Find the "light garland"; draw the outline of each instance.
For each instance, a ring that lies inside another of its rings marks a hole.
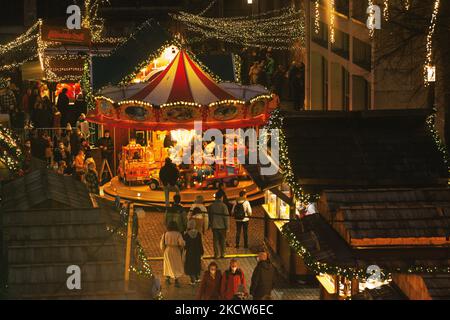
[[[82,88],[85,95],[85,101],[87,106],[87,110],[89,111],[95,109],[96,105],[92,89],[90,77],[90,63],[89,59],[86,58],[83,64],[84,72],[83,70],[83,75],[80,82],[81,88]]]
[[[234,70],[235,81],[240,84],[242,83],[241,75],[242,69],[242,59],[240,56],[240,55],[233,53],[232,56],[232,58]]]
[[[329,0],[330,24],[329,29],[330,27],[330,41],[332,44],[335,43],[335,0]]]
[[[314,30],[316,34],[319,34],[320,28],[320,0],[315,0],[314,7],[315,12],[314,13]]]
[[[228,18],[208,18],[183,12],[170,15],[176,20],[184,24],[189,31],[199,34],[205,39],[214,39],[243,46],[258,47],[270,47],[274,49],[284,49],[291,48],[292,44],[300,39],[304,44],[305,34],[305,23],[304,13],[290,7],[274,11],[268,12],[260,15]]]
[[[4,45],[0,45],[0,55],[2,55],[11,50],[21,46],[37,38],[39,33],[35,32],[39,30],[40,22],[40,20],[39,20],[24,33],[12,41]]]
[[[425,86],[428,86],[427,75],[428,71],[428,67],[432,65],[433,61],[433,37],[435,30],[436,22],[439,11],[440,0],[435,0],[433,8],[433,11],[427,36],[426,41],[426,56],[424,68],[424,82]]]
[[[17,173],[21,169],[24,160],[24,156],[22,151],[13,135],[12,131],[0,125],[0,150],[3,150],[0,153],[0,162],[4,163],[5,165],[11,173]]]
[[[448,171],[450,172],[450,168],[449,153],[445,144],[441,139],[441,138],[436,128],[436,121],[437,111],[434,107],[433,111],[428,117],[426,121],[429,130],[439,151],[440,151],[443,157],[444,162],[447,166],[448,167]]]
[[[288,148],[283,128],[283,118],[281,112],[278,108],[272,112],[266,127],[269,129],[278,129],[279,135],[279,139],[280,155],[279,153],[280,161],[280,166],[282,169],[281,174],[282,172],[283,179],[291,188],[296,199],[306,206],[308,203],[316,201],[320,197],[315,194],[310,194],[306,193],[300,185],[295,177],[289,157],[288,152]]]
[[[410,1],[412,0],[404,0],[404,7],[407,12],[409,10],[411,6],[411,2]]]
[[[374,10],[370,10],[369,12],[369,16],[368,18],[371,23],[368,25],[370,25],[369,30],[369,34],[370,38],[373,38],[375,31],[375,19],[376,19]],[[373,4],[374,6],[373,0],[368,0],[368,7],[373,8]]]
[[[383,16],[385,20],[385,21],[389,21],[390,16],[389,7],[389,0],[384,0],[383,3]]]

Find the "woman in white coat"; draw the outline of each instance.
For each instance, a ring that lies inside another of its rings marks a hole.
[[[180,287],[178,278],[184,274],[184,267],[182,259],[182,252],[185,245],[182,234],[178,230],[177,225],[175,221],[171,221],[167,228],[168,230],[163,235],[160,242],[160,249],[164,251],[163,268],[163,274],[166,278],[166,284],[171,284],[171,279],[175,279],[175,287]]]

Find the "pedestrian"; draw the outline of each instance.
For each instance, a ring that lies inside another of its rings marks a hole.
[[[14,93],[11,89],[8,80],[0,79],[0,113],[7,114],[8,114],[14,110],[15,110],[17,106],[17,102],[16,97]]]
[[[260,63],[257,61],[255,61],[252,65],[249,70],[249,76],[250,84],[253,85],[258,83],[258,78],[260,74]]]
[[[221,289],[221,299],[225,300],[229,300],[242,299],[248,295],[245,282],[245,278],[243,270],[238,267],[238,263],[236,259],[231,259],[230,263],[230,267],[224,272],[222,276]]]
[[[179,196],[180,190],[177,183],[179,178],[179,171],[175,165],[170,158],[166,158],[164,166],[160,169],[159,176],[164,188],[165,200],[166,209],[169,205],[169,199],[170,191],[174,189]]]
[[[68,122],[69,123],[70,123],[69,106],[69,99],[67,95],[68,88],[63,88],[62,90],[57,97],[57,107],[60,112],[61,112],[61,122],[63,126],[66,126]]]
[[[248,249],[248,232],[249,218],[252,214],[252,209],[250,203],[246,198],[246,191],[241,190],[237,199],[231,211],[236,223],[236,228],[235,247],[239,248],[240,244],[240,240],[241,230],[243,231],[244,243],[244,248]]]
[[[90,161],[87,165],[87,171],[85,175],[85,182],[90,193],[97,194],[98,196],[99,192],[99,186],[98,175],[95,166],[95,162]]]
[[[197,195],[193,205],[191,207],[188,214],[188,220],[194,219],[193,220],[195,221],[196,225],[196,229],[200,232],[204,234],[208,228],[209,219],[208,218],[207,209],[204,204],[204,197],[201,195]]]
[[[85,161],[85,155],[83,150],[79,150],[77,155],[75,158],[74,162],[74,166],[75,176],[77,180],[82,181],[83,181],[84,176],[85,172],[85,165],[84,167]]]
[[[177,223],[178,231],[183,234],[187,227],[187,215],[186,211],[182,205],[181,207],[181,197],[179,194],[175,194],[173,198],[173,202],[172,206],[166,209],[165,218],[165,223],[167,227],[168,227],[171,222],[173,221]]]
[[[280,99],[282,98],[283,94],[283,89],[285,78],[286,71],[283,65],[278,65],[277,69],[273,75],[272,80],[272,88],[275,94],[277,94]]]
[[[101,151],[102,161],[107,160],[110,167],[113,168],[113,173],[114,171],[113,164],[114,143],[110,135],[110,131],[109,130],[105,130],[102,138],[101,138],[97,141],[97,145],[100,149]]]
[[[170,286],[172,278],[175,282],[175,287],[180,287],[179,281],[179,277],[183,276],[183,270],[182,251],[185,245],[182,234],[178,231],[178,227],[175,221],[171,221],[167,228],[167,232],[164,233],[161,238],[160,245],[161,250],[163,250],[163,275],[166,279],[166,284]]]
[[[32,94],[32,92],[31,88],[27,88],[23,96],[22,97],[22,109],[25,115],[25,122],[28,123],[30,118],[30,117],[31,105],[30,107],[31,100],[30,98]]]
[[[216,300],[220,299],[220,292],[222,276],[221,272],[218,268],[217,262],[212,261],[208,266],[208,270],[204,272],[200,285],[197,295],[197,300]]]
[[[195,285],[195,283],[199,282],[199,278],[201,270],[201,259],[204,253],[202,238],[201,233],[196,229],[196,225],[194,220],[190,220],[187,224],[187,230],[184,234],[185,248],[185,261],[184,268],[185,274],[189,276],[191,285]]]
[[[84,113],[80,113],[82,114],[79,116],[77,123],[76,121],[76,126],[81,132],[83,136],[86,140],[89,138],[90,134],[89,123],[86,119],[86,115]]]
[[[82,143],[82,135],[79,129],[77,128],[76,127],[70,135],[70,143],[71,153],[73,157],[76,157],[78,153],[82,148],[81,149]]]
[[[268,252],[260,252],[258,255],[258,262],[253,272],[251,280],[250,293],[253,297],[254,300],[271,300],[271,293],[274,287],[276,275],[275,269],[271,263],[268,256]]]
[[[225,244],[226,234],[229,228],[229,212],[227,206],[222,202],[223,196],[216,193],[215,197],[215,201],[210,205],[208,209],[209,221],[209,225],[212,230],[213,234],[214,256],[215,259],[220,258],[224,258],[225,254]]]

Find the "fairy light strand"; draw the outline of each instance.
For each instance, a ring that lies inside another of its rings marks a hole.
[[[320,28],[320,0],[315,0],[314,7],[314,32],[317,34],[319,34]]]
[[[332,44],[335,43],[335,0],[329,0],[329,4],[330,26],[330,41]]]
[[[433,37],[435,30],[436,23],[437,17],[439,12],[440,0],[435,0],[433,8],[433,11],[430,23],[426,40],[426,56],[424,68],[424,82],[426,87],[428,84],[428,78],[427,80],[428,72],[428,68],[432,66],[433,62]]]

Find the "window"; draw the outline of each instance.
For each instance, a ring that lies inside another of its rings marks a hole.
[[[330,83],[331,89],[331,97],[330,110],[349,110],[349,73],[344,67],[337,63],[331,63],[331,79]]]
[[[369,71],[371,70],[371,45],[364,42],[356,38],[353,38],[353,63]]]
[[[319,29],[319,33],[317,35],[313,30],[312,33],[312,40],[318,44],[325,48],[328,48],[328,25],[320,21],[319,23],[320,25]],[[311,23],[314,24],[314,22]]]
[[[335,53],[344,58],[347,59],[349,58],[349,36],[348,34],[337,29],[335,29],[335,41],[336,42],[331,45],[331,50]]]
[[[23,1],[17,0],[13,1],[2,1],[2,4],[0,12],[0,26],[22,26],[24,23],[24,5]]]
[[[370,109],[370,102],[371,98],[370,91],[370,85],[368,81],[362,77],[354,75],[352,78],[353,82],[353,90],[352,109],[353,111],[364,110]]]
[[[344,15],[348,17],[349,15],[349,0],[335,0],[335,8],[336,12],[337,12]]]
[[[353,0],[352,3],[352,7],[353,11],[352,18],[361,22],[366,23],[367,17],[367,12],[366,14],[367,6],[367,1],[359,0]]]
[[[311,109],[316,110],[324,110],[326,109],[328,97],[327,98],[328,75],[327,60],[321,55],[315,52],[311,52],[311,70],[312,74],[311,81]]]

